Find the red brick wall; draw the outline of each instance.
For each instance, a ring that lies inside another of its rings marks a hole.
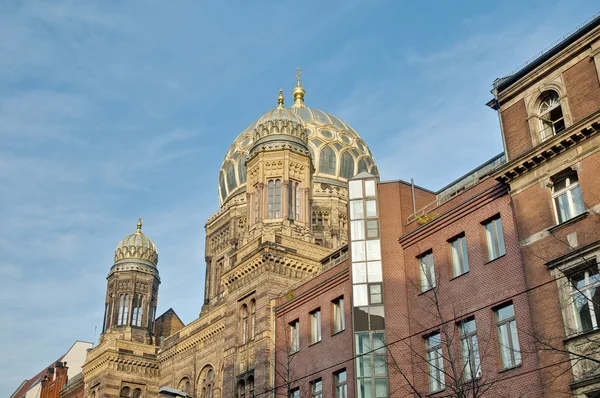
[[[591,57],[586,57],[570,68],[563,73],[563,77],[565,84],[569,107],[573,123],[600,109],[600,86],[594,61]]]
[[[504,137],[506,144],[508,158],[512,159],[525,152],[533,147],[531,135],[527,119],[527,114],[525,104],[523,98],[510,107],[501,111],[502,124]]]
[[[277,395],[286,395],[286,382],[293,381],[292,388],[299,387],[302,397],[310,396],[310,382],[321,378],[323,385],[323,396],[329,397],[334,396],[334,373],[345,368],[347,376],[348,397],[354,396],[353,380],[354,376],[352,322],[351,312],[352,304],[351,294],[352,290],[349,271],[349,260],[335,266],[292,291],[293,298],[283,297],[278,299],[275,310],[276,322],[276,377]],[[333,311],[332,300],[344,296],[345,330],[333,335]],[[300,350],[292,355],[288,355],[289,333],[288,324],[298,318],[300,324]],[[311,344],[309,313],[318,308],[321,310],[321,342]]]

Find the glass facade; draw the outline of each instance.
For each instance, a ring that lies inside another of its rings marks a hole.
[[[360,398],[388,397],[387,367],[385,336],[384,295],[382,281],[381,243],[379,237],[379,230],[377,198],[377,184],[376,177],[370,174],[362,173],[354,179],[349,181],[351,258],[352,262],[353,306],[353,325],[354,323],[356,396]]]

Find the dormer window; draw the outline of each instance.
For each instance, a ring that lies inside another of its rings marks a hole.
[[[539,108],[539,115],[541,126],[540,138],[542,142],[555,135],[560,133],[566,128],[562,109],[558,93],[554,91],[548,91],[541,96]]]

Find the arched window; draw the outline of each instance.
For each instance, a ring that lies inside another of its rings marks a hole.
[[[363,172],[363,171],[368,172],[368,168],[366,163],[364,159],[361,159],[358,164],[358,173]]]
[[[198,385],[202,387],[201,392],[202,390],[201,397],[204,398],[213,398],[214,387],[215,381],[215,372],[211,366],[207,365],[202,370],[199,377],[198,381]]]
[[[250,305],[250,340],[254,339],[255,335],[256,327],[256,304],[255,300],[251,300]]]
[[[245,304],[240,308],[241,328],[240,327],[241,338],[242,344],[246,343],[248,334],[247,335],[248,329],[248,310],[246,305]]]
[[[253,376],[249,376],[247,381],[248,389],[248,397],[250,398],[254,398],[254,380]]]
[[[130,398],[130,394],[131,392],[129,387],[125,386],[126,387],[122,387],[120,394],[120,397],[123,398]]]
[[[268,201],[267,218],[281,218],[281,180],[277,179],[275,180],[269,180],[267,185],[268,189],[267,191],[268,195]]]
[[[134,295],[132,309],[132,316],[131,325],[134,326],[141,326],[142,318],[142,303],[143,299],[141,295]]]
[[[245,384],[244,380],[240,380],[238,383],[237,390],[237,398],[244,398],[246,397],[245,388]]]
[[[129,313],[129,295],[127,294],[121,294],[119,304],[118,325],[126,325],[128,321]]]
[[[96,393],[94,390],[91,395],[91,398],[96,398]]]
[[[229,192],[231,192],[236,188],[237,184],[235,176],[235,168],[233,164],[234,163],[229,163],[228,167],[227,168],[227,187]]]
[[[141,389],[137,388],[133,391],[133,393],[132,398],[142,398],[142,393]]]
[[[321,149],[320,155],[319,166],[319,172],[325,174],[336,175],[336,164],[337,158],[335,152],[330,146],[326,146]]]
[[[221,170],[219,177],[219,183],[221,199],[223,201],[225,201],[227,194],[227,192],[225,184],[225,180],[223,172]]]
[[[185,377],[179,382],[178,386],[178,390],[183,391],[189,394],[190,392],[191,394],[191,383],[189,379],[190,378]]]
[[[554,91],[549,91],[541,95],[540,100],[539,111],[541,126],[541,140],[543,141],[554,135],[559,133],[565,129],[565,124],[563,112],[558,93]]]
[[[299,217],[300,209],[300,184],[294,181],[290,181],[288,185],[288,218],[294,220],[299,220],[300,216]]]
[[[340,176],[347,179],[351,179],[355,174],[355,170],[354,158],[350,152],[344,152],[341,157]]]
[[[245,183],[247,179],[247,168],[246,164],[247,160],[247,155],[242,155],[238,163],[238,177],[240,184]]]

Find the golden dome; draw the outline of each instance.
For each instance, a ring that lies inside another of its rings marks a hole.
[[[115,263],[125,260],[132,259],[144,260],[151,263],[155,267],[157,266],[158,258],[158,253],[155,245],[150,239],[141,232],[142,225],[141,218],[138,219],[136,232],[124,238],[117,246],[115,250],[114,259]]]
[[[308,145],[313,161],[315,169],[313,181],[342,186],[347,186],[347,180],[362,171],[366,171],[374,175],[378,175],[376,164],[369,148],[353,128],[335,116],[317,109],[312,109],[304,105],[304,96],[302,92],[292,108],[278,108],[267,112],[260,118],[248,126],[235,140],[226,155],[222,165],[219,177],[219,198],[221,206],[231,198],[245,192],[246,180],[246,162],[249,156],[250,149],[254,147],[257,140],[255,132],[256,128],[263,123],[275,119],[283,119],[293,121],[303,125],[306,130]]]

